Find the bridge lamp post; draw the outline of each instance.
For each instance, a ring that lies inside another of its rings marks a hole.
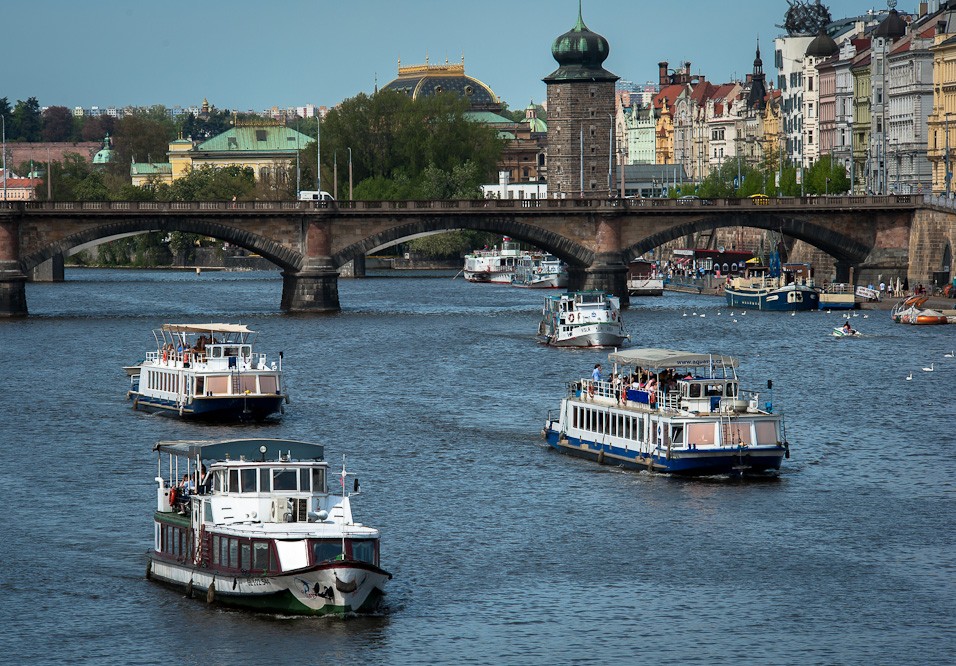
[[[948,199],[951,194],[951,184],[952,176],[949,153],[949,119],[952,113],[948,112],[945,115],[945,151],[944,155],[945,171],[945,194]]]
[[[352,201],[353,197],[353,172],[352,151],[350,147],[348,147],[348,158],[349,180],[349,201]]]
[[[5,115],[0,115],[0,121],[2,121],[2,154],[3,182],[3,199],[5,203],[7,200],[7,179],[6,156],[5,131]],[[49,172],[47,176],[49,180]]]
[[[609,131],[609,146],[608,169],[608,195],[610,196],[613,191],[612,164],[612,160],[614,152],[613,149],[614,127],[614,118],[613,114],[609,113],[608,114],[610,120]]]

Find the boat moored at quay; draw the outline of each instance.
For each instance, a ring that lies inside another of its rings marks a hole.
[[[240,324],[211,323],[207,324],[166,324],[154,331],[156,350],[147,353],[143,362],[125,368],[131,383],[127,396],[132,401],[134,409],[171,414],[186,418],[202,418],[220,420],[260,420],[281,412],[283,403],[288,401],[282,378],[282,352],[276,361],[269,362],[266,355],[254,351],[255,332]]]
[[[380,531],[353,521],[350,498],[359,492],[356,478],[353,493],[346,492],[346,470],[331,473],[322,445],[292,440],[260,439],[161,442],[153,448],[158,453],[157,504],[154,516],[154,544],[148,554],[147,579],[205,598],[210,603],[284,614],[337,615],[374,612],[379,608],[390,573],[380,568]],[[330,492],[327,484],[333,477],[339,487],[338,495]],[[176,485],[182,471],[185,482]]]
[[[729,279],[724,289],[727,306],[768,311],[794,311],[815,310],[819,308],[820,290],[814,286],[810,266],[805,264],[789,264],[782,267],[772,261],[770,266],[749,266],[744,275]]]
[[[775,473],[789,454],[782,417],[768,401],[761,407],[759,394],[740,389],[736,371],[738,360],[729,356],[649,348],[617,351],[607,357],[616,365],[611,381],[584,378],[571,382],[556,414],[550,411],[542,433],[550,446],[563,453],[591,459],[601,463],[679,475],[746,475]]]
[[[538,330],[538,339],[551,346],[568,347],[615,347],[623,345],[628,339],[621,316],[619,298],[601,291],[579,291],[553,295],[545,298]]]
[[[505,237],[500,248],[478,250],[466,255],[463,270],[465,279],[470,282],[488,283],[511,284],[515,273],[515,268],[522,254],[520,244]]]
[[[567,286],[568,278],[567,267],[556,257],[551,254],[524,254],[519,260],[515,268],[512,285],[517,287],[542,289],[563,288]]]

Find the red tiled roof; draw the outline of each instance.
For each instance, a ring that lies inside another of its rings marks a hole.
[[[654,107],[657,109],[661,109],[662,105],[662,101],[666,96],[669,111],[673,114],[675,100],[684,90],[684,84],[673,84],[664,87],[661,91],[656,94],[653,100]]]
[[[6,180],[6,186],[9,188],[17,188],[36,187],[42,184],[43,180],[39,178],[15,178],[11,177]],[[0,183],[3,183],[2,178],[0,178]]]

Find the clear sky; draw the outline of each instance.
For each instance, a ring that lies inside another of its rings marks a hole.
[[[395,78],[399,59],[405,65],[465,60],[465,73],[487,84],[514,109],[546,98],[542,78],[557,68],[549,49],[554,38],[570,29],[576,21],[579,0],[151,0],[1,0],[0,5],[0,52],[3,56],[0,95],[13,102],[33,96],[44,106],[199,105],[204,97],[220,109],[260,110],[273,106],[334,105],[361,92],[369,92]],[[621,77],[636,82],[656,81],[658,61],[692,61],[692,70],[717,83],[752,70],[755,42],[759,36],[766,72],[773,69],[772,39],[780,34],[787,0],[583,0],[583,17],[589,28],[608,39],[611,53],[604,67]],[[829,0],[833,18],[863,14],[870,8],[886,8],[881,0]],[[915,2],[900,2],[898,10],[913,10]]]

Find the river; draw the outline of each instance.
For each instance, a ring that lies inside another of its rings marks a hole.
[[[916,327],[892,324],[887,312],[860,313],[852,322],[864,338],[833,339],[838,313],[730,313],[717,298],[675,294],[636,300],[624,316],[635,345],[738,354],[745,389],[774,384],[773,404],[784,411],[792,455],[775,481],[684,480],[596,465],[546,449],[539,435],[548,409],[557,408],[566,380],[586,376],[607,351],[551,349],[533,342],[543,293],[452,279],[453,273],[376,276],[339,282],[341,314],[291,317],[279,311],[281,280],[276,272],[231,273],[68,269],[65,284],[27,284],[30,318],[0,322],[2,533],[0,541],[0,655],[5,663],[40,664],[506,664],[605,663],[945,664],[956,656],[956,427],[954,389],[956,326]],[[281,618],[216,608],[145,581],[145,553],[151,544],[156,462],[150,447],[159,440],[250,436],[318,440],[334,463],[345,453],[364,490],[352,503],[358,520],[382,529],[382,565],[393,573],[382,616],[350,619]],[[273,356],[282,349],[291,404],[277,423],[237,426],[194,424],[131,410],[122,366],[141,359],[161,323],[241,322],[260,332],[259,348]]]

